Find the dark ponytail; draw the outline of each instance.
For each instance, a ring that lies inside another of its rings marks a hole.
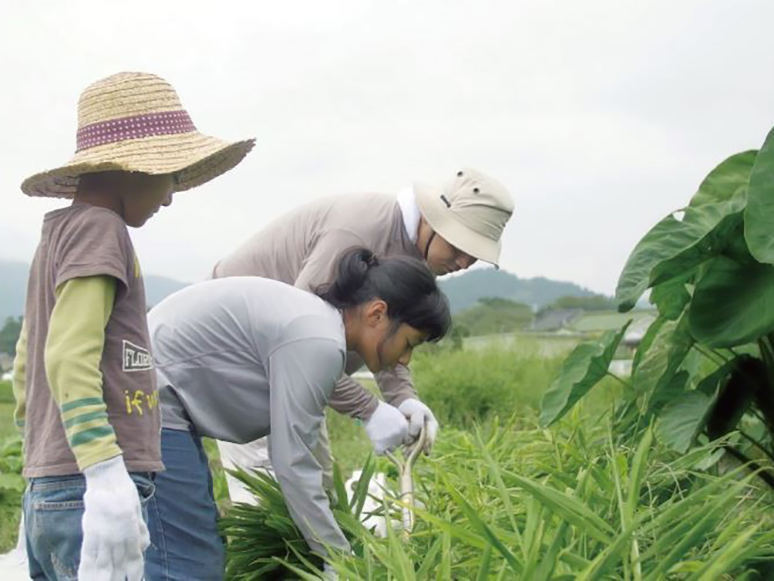
[[[442,338],[448,330],[451,320],[448,301],[437,285],[434,276],[422,261],[407,257],[379,258],[367,248],[357,247],[344,252],[338,264],[337,275],[333,283],[317,288],[314,293],[339,309],[356,306],[378,298],[387,304],[388,316],[396,326],[402,322],[429,335],[427,341],[436,341]]]

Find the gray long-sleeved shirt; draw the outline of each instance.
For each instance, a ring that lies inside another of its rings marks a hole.
[[[365,246],[381,257],[396,256],[409,256],[418,259],[422,258],[406,228],[401,208],[395,196],[371,193],[327,197],[304,205],[275,221],[217,264],[213,271],[213,278],[237,276],[258,276],[279,280],[308,291],[335,280],[338,261],[344,251],[354,246]],[[331,397],[330,406],[338,412],[366,420],[372,415],[378,404],[378,399],[346,374],[339,382]],[[394,368],[376,374],[377,384],[388,403],[398,407],[405,399],[417,397],[409,370],[401,364]],[[350,374],[363,364],[355,354],[349,353],[346,373]]]
[[[341,313],[314,295],[280,282],[254,277],[235,277],[208,281],[188,287],[172,295],[151,310],[148,318],[162,407],[162,425],[168,428],[194,430],[200,435],[238,443],[246,443],[271,433],[270,452],[276,474],[292,516],[313,550],[325,554],[323,543],[348,551],[348,544],[332,515],[322,483],[322,468],[312,454],[331,393],[345,366],[346,350],[345,332]]]

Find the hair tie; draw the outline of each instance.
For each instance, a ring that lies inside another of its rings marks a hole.
[[[367,268],[371,268],[375,267],[379,265],[379,261],[377,256],[373,253],[365,260]]]

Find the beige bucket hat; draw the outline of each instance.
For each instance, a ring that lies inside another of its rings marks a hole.
[[[514,203],[507,189],[494,179],[477,170],[470,168],[462,168],[454,178],[442,186],[429,186],[421,183],[413,184],[418,205],[423,216],[435,232],[457,248],[474,257],[499,267],[502,233],[514,210]]]
[[[61,167],[36,174],[26,179],[21,186],[22,191],[29,196],[71,198],[75,195],[79,176],[88,173],[117,170],[157,174],[173,174],[175,181],[174,191],[179,192],[201,185],[236,166],[254,146],[255,140],[251,139],[235,142],[228,142],[202,134],[196,128],[173,87],[163,79],[152,74],[136,72],[124,72],[107,77],[87,87],[80,96],[78,107],[78,124],[75,155],[68,163]]]

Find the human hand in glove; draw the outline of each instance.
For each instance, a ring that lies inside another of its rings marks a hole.
[[[410,439],[408,435],[409,425],[407,420],[403,413],[396,408],[380,400],[378,407],[369,420],[365,421],[365,429],[377,455],[381,455],[396,448],[401,445],[409,443]]]
[[[425,454],[429,454],[434,443],[439,426],[438,422],[429,407],[417,399],[409,398],[402,402],[398,407],[399,411],[409,420],[409,435],[412,441],[418,437],[423,425],[426,425],[426,435],[423,450]]]
[[[125,467],[122,456],[118,456],[85,468],[86,490],[84,497],[84,515],[82,520],[83,538],[78,578],[83,580],[124,579],[131,581],[142,581],[144,571],[143,551],[150,545],[149,533],[142,516],[139,494]]]

